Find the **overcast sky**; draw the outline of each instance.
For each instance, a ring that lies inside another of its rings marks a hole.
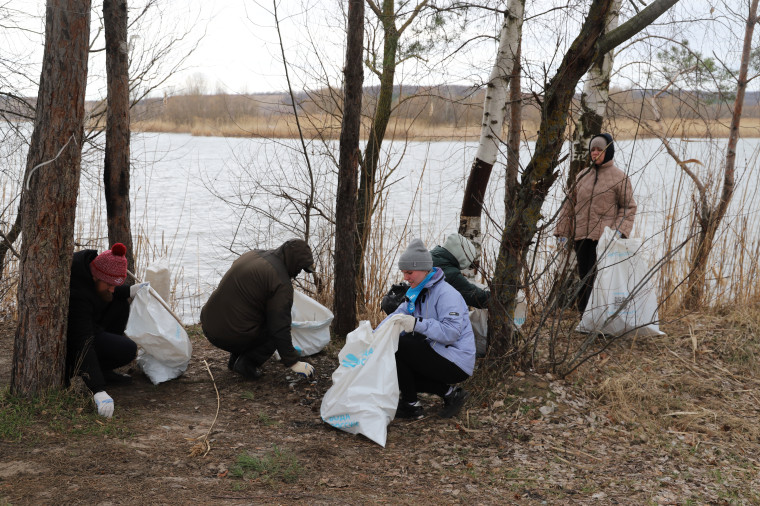
[[[170,57],[157,67],[155,79],[164,79],[173,69],[181,55],[189,54],[187,60],[152,94],[181,93],[192,83],[202,83],[208,92],[223,91],[232,93],[282,91],[287,87],[272,2],[258,2],[250,0],[158,0],[158,5],[142,25],[131,30],[131,41],[138,55],[144,56],[177,38]],[[290,79],[295,89],[338,83],[344,54],[343,0],[281,0],[277,7],[285,55],[289,62]],[[457,42],[445,47],[441,45],[424,61],[412,60],[399,69],[396,81],[407,84],[448,83],[478,85],[488,78],[500,23],[499,15],[481,11],[457,18],[445,32],[453,35],[457,26],[464,30],[459,40],[472,40],[463,50],[455,51],[462,43]],[[689,38],[691,47],[708,55],[714,52],[735,67],[744,26],[725,16],[723,0],[682,0],[671,14],[666,14],[652,31],[663,37]],[[528,3],[530,17],[525,26],[524,53],[534,79],[538,79],[546,68],[558,65],[563,51],[571,41],[583,11],[551,10],[552,2],[566,7],[568,0],[540,0]],[[45,2],[41,0],[0,0],[0,55],[7,59],[11,55],[24,64],[23,71],[37,79],[42,56]],[[623,87],[641,79],[641,66],[653,60],[653,52],[641,45],[623,49],[615,63],[620,72],[615,82]],[[103,52],[92,52],[88,98],[100,98],[105,94]],[[93,49],[103,48],[98,15],[103,6],[97,0],[93,4]],[[17,78],[13,84],[29,95],[37,94],[33,85]],[[130,1],[130,22],[137,18],[137,10],[146,0]],[[746,12],[749,0],[728,0],[729,4]],[[624,19],[632,15],[631,2],[624,1]],[[687,18],[692,22],[673,25],[668,21]],[[372,83],[372,74],[365,69],[365,82]],[[665,38],[652,39],[661,46],[668,43]],[[572,3],[587,5],[586,1],[578,0]]]

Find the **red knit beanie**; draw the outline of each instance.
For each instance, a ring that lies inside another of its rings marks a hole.
[[[90,264],[90,268],[92,276],[111,285],[118,286],[123,284],[126,278],[127,270],[126,247],[121,243],[115,243],[111,249],[98,255]]]

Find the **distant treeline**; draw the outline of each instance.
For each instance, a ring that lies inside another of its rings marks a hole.
[[[292,97],[286,93],[244,94],[187,94],[144,99],[133,106],[131,116],[134,130],[152,131],[191,132],[197,135],[260,136],[291,137],[297,135],[294,110],[298,112],[302,131],[309,137],[338,138],[340,129],[340,115],[342,108],[342,92],[336,89],[322,89],[312,92],[299,92]],[[476,139],[479,134],[484,95],[483,89],[463,86],[408,87],[396,85],[393,96],[392,135],[431,138],[457,136]],[[723,100],[716,94],[680,91],[662,93],[646,90],[618,90],[612,90],[606,117],[619,126],[622,133],[646,135],[634,127],[638,120],[671,124],[675,119],[691,126],[683,130],[683,135],[708,136],[723,136],[728,130],[697,125],[721,124],[731,116],[732,96]],[[532,138],[540,122],[537,100],[542,100],[540,96],[523,94],[523,127],[526,137]],[[743,114],[747,126],[754,129],[760,118],[760,92],[747,92]],[[368,133],[379,92],[379,87],[366,87],[363,101],[364,135]],[[6,112],[5,116],[20,119],[33,117],[33,111],[18,102],[0,98],[0,109]],[[102,102],[88,102],[87,106],[92,111],[104,110]],[[745,135],[760,136],[749,130]],[[27,99],[32,108],[35,100]],[[575,106],[581,101],[578,95]]]

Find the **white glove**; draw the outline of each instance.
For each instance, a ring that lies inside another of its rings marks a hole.
[[[555,239],[557,239],[557,246],[559,249],[563,249],[566,247],[567,243],[567,238],[565,237],[559,237],[559,236]]]
[[[313,366],[306,362],[300,361],[289,367],[293,372],[305,378],[310,380],[314,378],[315,371]]]
[[[99,415],[109,418],[111,418],[113,414],[114,410],[114,406],[113,399],[104,391],[100,391],[94,394],[94,401],[96,405]]]
[[[414,316],[410,315],[401,315],[399,320],[401,324],[401,329],[405,332],[410,333],[414,331],[415,323],[416,325],[417,320]]]
[[[130,298],[134,298],[138,291],[144,287],[149,286],[150,282],[143,282],[145,283],[135,284],[130,287]]]

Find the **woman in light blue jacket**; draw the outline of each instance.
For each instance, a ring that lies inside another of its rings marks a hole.
[[[420,239],[413,239],[399,259],[399,267],[410,287],[404,300],[394,312],[383,320],[378,327],[395,314],[407,315],[409,320],[404,323],[405,332],[400,335],[398,350],[395,355],[401,396],[396,414],[396,418],[420,418],[424,416],[424,410],[417,397],[418,391],[442,396],[445,405],[439,416],[446,418],[456,415],[461,409],[469,393],[461,388],[452,386],[465,380],[473,374],[476,352],[474,334],[470,323],[468,307],[460,293],[445,281],[443,270],[433,267],[432,256]]]

